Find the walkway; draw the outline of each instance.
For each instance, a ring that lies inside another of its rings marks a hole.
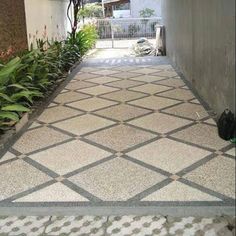
[[[22,214],[54,214],[58,213],[69,214],[75,213],[108,215],[115,214],[137,214],[194,215],[230,214],[234,213],[235,183],[235,150],[231,144],[222,140],[218,137],[215,123],[198,99],[165,58],[150,57],[144,58],[114,58],[104,59],[97,54],[89,58],[71,74],[67,84],[60,89],[45,109],[0,160],[0,214],[13,214],[18,211]]]

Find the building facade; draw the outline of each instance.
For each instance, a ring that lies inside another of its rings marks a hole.
[[[154,11],[153,17],[161,17],[161,0],[104,0],[105,10],[105,16],[107,17],[122,18],[128,18],[132,17],[133,18],[137,18],[141,17],[140,12],[141,11],[146,9],[150,9]]]

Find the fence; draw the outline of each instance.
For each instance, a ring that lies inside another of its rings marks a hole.
[[[106,41],[111,42],[111,46],[114,47],[114,41],[121,40],[133,40],[137,38],[143,37],[151,39],[154,39],[156,36],[156,27],[161,24],[161,18],[129,18],[107,19],[101,19],[97,20],[97,26],[99,37],[99,39]]]

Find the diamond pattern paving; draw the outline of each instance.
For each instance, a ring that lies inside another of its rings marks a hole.
[[[119,80],[121,81],[117,81],[106,84],[109,86],[120,88],[128,88],[137,86],[142,84],[144,83],[136,81],[128,80],[129,81],[123,80]]]
[[[87,114],[89,115],[85,115],[78,117],[77,117],[53,124],[53,126],[69,132],[76,135],[82,135],[111,125],[115,123],[113,122],[108,120],[92,115]]]
[[[124,90],[120,90],[122,91],[119,91],[108,94],[101,96],[101,97],[117,101],[124,102],[130,101],[138,98],[144,97],[147,96],[141,93]]]
[[[162,96],[175,99],[182,100],[189,100],[194,98],[194,96],[191,91],[184,89],[175,89],[173,90],[161,93],[158,95]]]
[[[170,184],[155,192],[142,199],[142,201],[192,201],[221,201],[221,199],[219,199],[187,185],[177,181],[174,181],[170,183]]]
[[[159,76],[147,75],[143,75],[136,77],[132,78],[132,80],[145,82],[149,83],[154,82],[160,80],[164,80],[165,78]]]
[[[103,69],[105,70],[98,70],[95,72],[93,72],[97,75],[102,75],[104,76],[111,75],[119,72],[113,69],[114,70],[107,69]]]
[[[104,76],[102,77],[98,77],[93,79],[87,80],[94,83],[103,84],[115,81],[118,81],[119,79],[111,77]]]
[[[29,194],[24,197],[18,199],[13,202],[36,202],[34,201],[41,202],[54,202],[58,201],[65,202],[67,201],[72,202],[86,202],[89,200],[88,199],[73,191],[69,188],[61,183],[58,183],[60,182],[54,184],[32,193],[33,194]]]
[[[96,84],[88,82],[82,81],[76,81],[74,82],[75,81],[71,82],[66,86],[67,89],[72,90],[77,90],[86,88],[94,86],[96,86]]]
[[[122,105],[113,106],[109,108],[103,109],[99,111],[96,112],[96,114],[109,118],[120,121],[124,121],[137,117],[150,113],[150,110],[145,109],[132,106],[131,105],[121,104]]]
[[[75,140],[43,151],[29,156],[30,158],[60,175],[63,175],[85,166],[111,155],[110,153],[81,141]]]
[[[146,74],[150,74],[160,72],[160,70],[158,70],[151,68],[142,68],[140,69],[136,69],[135,72],[137,73]]]
[[[196,120],[202,119],[208,116],[209,116],[207,112],[201,105],[186,103],[178,105],[175,106],[164,110],[164,112],[169,114],[176,115],[182,117],[191,119]]]
[[[163,76],[164,77],[174,77],[179,75],[174,71],[162,71],[160,72],[154,73],[153,75]]]
[[[204,124],[197,124],[195,125],[190,127],[186,129],[180,131],[172,135],[173,137],[199,145],[205,147],[217,150],[223,148],[229,144],[229,143],[219,138],[216,127]]]
[[[167,85],[165,86],[175,87],[173,88],[178,87],[176,88],[184,86],[185,84],[183,81],[177,78],[168,78],[170,79],[162,80],[155,82],[156,84]]]
[[[98,77],[98,75],[89,73],[78,73],[74,78],[73,80],[86,80]]]
[[[0,163],[3,162],[10,160],[16,157],[15,155],[9,152],[8,152],[3,156],[2,157],[0,160]]]
[[[114,74],[111,76],[122,79],[126,79],[136,77],[140,75],[141,75],[141,74],[130,72],[119,72],[121,73]]]
[[[0,166],[0,211],[16,206],[43,212],[47,209],[54,210],[55,206],[63,210],[65,206],[73,211],[82,207],[83,211],[103,208],[107,211],[122,212],[122,208],[148,211],[155,209],[163,211],[189,212],[207,209],[218,214],[230,211],[234,207],[235,189],[235,149],[232,144],[219,138],[215,122],[193,92],[176,73],[165,57],[131,58],[117,58],[117,65],[114,61],[99,59],[95,57],[86,59],[79,72],[62,88],[55,93],[48,106],[32,123],[6,151],[1,153]],[[100,229],[100,224],[93,224],[88,220],[82,221],[79,217],[75,226],[73,222],[69,225],[68,220],[50,221],[49,226],[39,232],[51,235],[67,234],[66,229],[74,235],[86,234],[103,235],[120,235],[123,231],[112,223],[120,221],[114,219],[105,231]],[[182,227],[179,231],[174,228],[162,229],[162,224],[160,219],[160,227],[142,232],[134,223],[138,218],[132,218],[130,222],[132,230],[127,231],[127,235],[167,235],[169,231],[173,235],[181,235]],[[91,230],[83,226],[88,224],[92,226]],[[152,220],[143,223],[147,226]],[[154,221],[159,223],[159,217]],[[192,232],[189,227],[186,232]]]
[[[82,112],[76,110],[61,106],[57,106],[55,107],[49,108],[44,111],[39,117],[38,120],[45,123],[50,123],[54,122],[68,118],[75,116],[77,116],[83,114]]]
[[[171,89],[165,86],[158,85],[152,84],[146,84],[141,86],[139,86],[131,89],[129,90],[137,91],[150,94],[154,95],[153,94],[168,90]]]
[[[235,160],[223,156],[219,156],[201,166],[195,170],[186,175],[186,179],[190,180],[198,184],[215,191],[222,193],[227,196],[232,198],[235,199]]]
[[[80,90],[82,92],[93,95],[99,95],[112,92],[115,91],[119,90],[116,88],[112,88],[107,86],[99,85],[99,86],[88,88]]]
[[[68,106],[80,109],[86,111],[92,111],[107,107],[118,104],[115,102],[114,102],[99,98],[89,98],[91,99],[86,99],[84,100],[71,103],[68,104]]]
[[[0,190],[1,188],[0,195],[0,200],[2,200],[17,194],[21,192],[25,191],[37,186],[50,180],[51,178],[34,167],[27,163],[22,160],[16,160],[18,161],[13,161],[0,166]]]
[[[86,139],[88,139],[111,149],[118,151],[118,152],[123,151],[134,146],[147,141],[156,137],[156,135],[131,127],[124,125],[119,125],[96,133],[86,136]]]
[[[32,130],[30,130],[23,134],[18,141],[14,144],[13,148],[20,152],[25,154],[28,153],[57,144],[67,140],[71,137],[67,135],[57,131],[51,128],[46,127],[42,127]]]
[[[174,174],[178,172],[200,160],[210,154],[208,151],[178,142],[165,138],[158,140],[128,153],[128,155],[136,159],[144,162],[148,164],[164,170]]]
[[[145,129],[146,129],[160,133],[164,134],[174,130],[183,126],[185,126],[191,123],[192,122],[184,119],[171,116],[159,113],[155,113],[148,115],[134,120],[128,123]]]
[[[123,201],[128,199],[157,183],[164,179],[164,176],[133,163],[123,159],[119,158],[102,164],[75,176],[69,179],[74,183],[82,187],[96,196],[105,201]],[[104,173],[101,177],[100,173]]]
[[[59,94],[54,100],[55,102],[60,103],[67,103],[79,100],[84,99],[89,97],[89,95],[84,94],[77,92],[75,92],[71,91],[73,92],[68,92]]]
[[[170,99],[164,98],[153,96],[149,96],[151,97],[148,97],[137,100],[130,102],[130,104],[140,106],[146,108],[152,109],[155,110],[159,110],[167,107],[173,105],[177,104],[180,102]]]

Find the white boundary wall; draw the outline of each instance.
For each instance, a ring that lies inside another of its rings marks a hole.
[[[28,46],[29,44],[29,48],[32,42],[34,46],[37,38],[44,38],[49,40],[55,39],[59,40],[63,39],[67,36],[67,32],[70,31],[70,25],[66,15],[67,8],[68,4],[68,0],[25,0],[25,10],[27,30]]]

